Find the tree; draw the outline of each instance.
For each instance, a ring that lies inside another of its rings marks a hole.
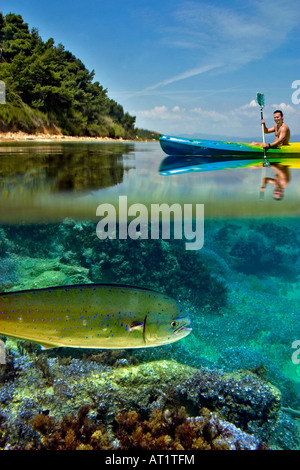
[[[22,126],[24,122],[24,109],[29,109],[41,117],[52,126],[58,126],[63,133],[85,135],[111,135],[131,138],[135,136],[135,118],[124,112],[123,107],[114,101],[108,98],[106,89],[102,87],[98,81],[94,82],[94,71],[88,71],[81,60],[77,58],[61,44],[56,45],[52,37],[44,43],[35,27],[29,32],[28,24],[24,22],[22,16],[10,13],[4,17],[0,13],[0,48],[5,62],[0,65],[0,79],[6,83],[8,101],[6,110],[0,109],[0,123],[7,128],[12,121],[16,127],[16,108],[22,109]],[[9,118],[10,113],[14,115],[14,121]]]

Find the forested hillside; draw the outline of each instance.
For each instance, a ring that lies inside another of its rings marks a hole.
[[[135,118],[124,111],[122,106],[108,97],[107,92],[97,81],[93,81],[94,71],[88,71],[82,62],[60,44],[56,45],[52,37],[44,43],[35,27],[31,31],[20,15],[10,14],[3,16],[0,12],[0,78],[6,85],[6,104],[0,104],[0,131],[22,131],[30,133],[47,131],[55,133],[60,132],[67,135],[90,136],[102,136],[132,138],[136,136]]]

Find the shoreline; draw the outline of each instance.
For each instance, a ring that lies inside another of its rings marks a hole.
[[[48,142],[69,142],[67,141],[74,142],[88,141],[101,142],[125,142],[140,141],[139,139],[133,140],[129,140],[121,138],[100,137],[78,136],[70,136],[59,134],[47,134],[43,133],[33,134],[28,134],[21,131],[16,132],[0,132],[0,143],[4,142],[15,141],[25,141]]]

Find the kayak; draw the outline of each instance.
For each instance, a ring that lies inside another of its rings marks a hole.
[[[163,135],[160,138],[160,144],[162,149],[166,154],[176,156],[196,155],[197,156],[236,156],[247,155],[247,158],[257,158],[263,154],[263,150],[261,146],[257,145],[251,145],[248,143],[241,143],[220,141],[182,138]],[[272,155],[282,157],[286,155],[300,158],[300,143],[291,143],[288,145],[282,146],[277,148],[267,149],[267,155],[268,157]]]

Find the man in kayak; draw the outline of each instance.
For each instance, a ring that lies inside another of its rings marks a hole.
[[[260,145],[266,149],[279,147],[283,145],[288,145],[290,140],[290,130],[288,126],[283,122],[283,114],[281,110],[275,110],[274,113],[274,118],[275,124],[272,128],[267,128],[263,119],[261,123],[264,127],[264,132],[266,134],[275,132],[275,140],[271,143],[252,142],[251,145]]]

